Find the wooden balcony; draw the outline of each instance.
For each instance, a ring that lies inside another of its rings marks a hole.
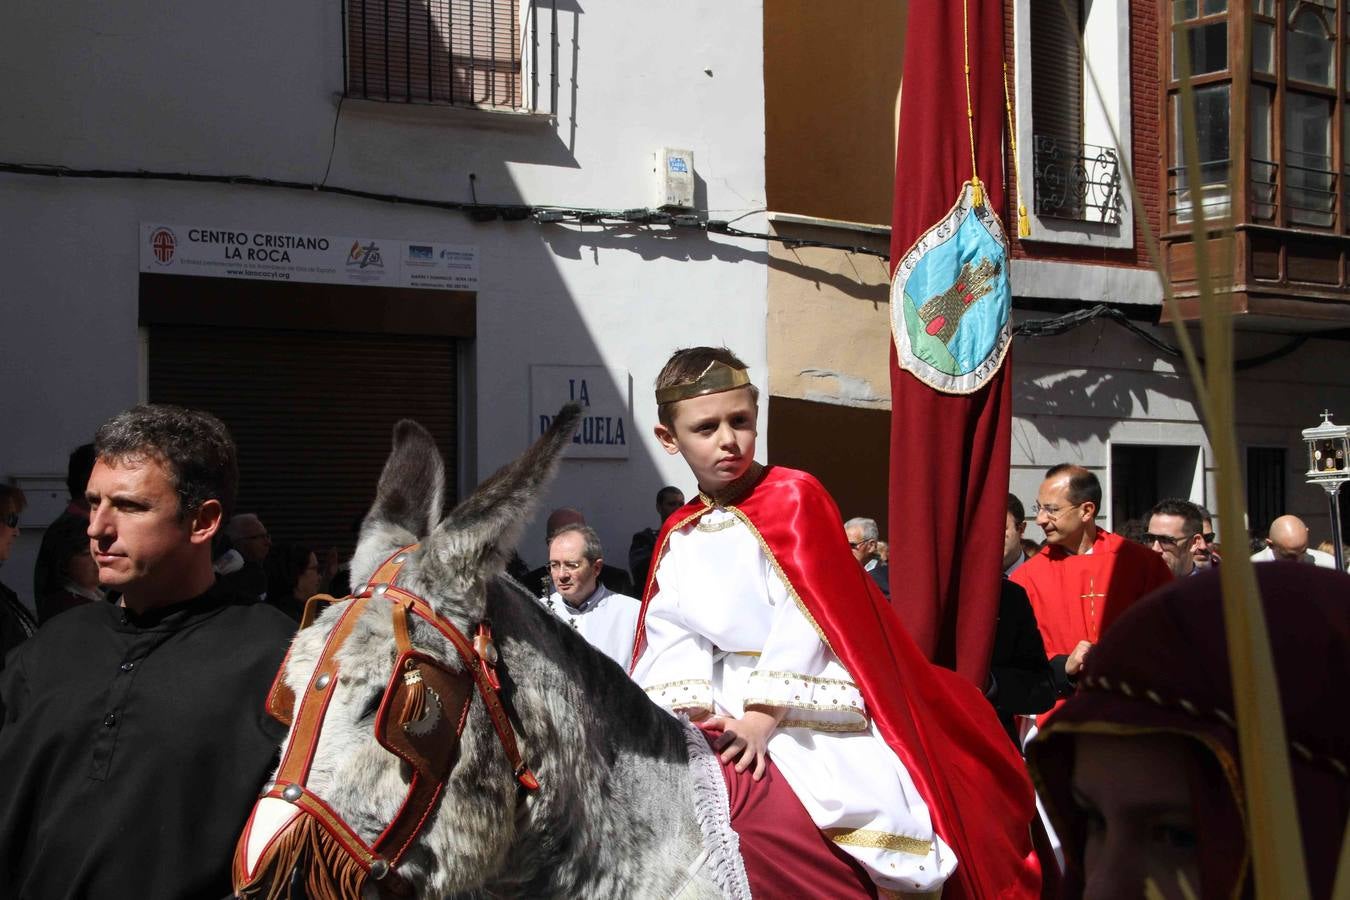
[[[1211,272],[1225,273],[1231,307],[1239,317],[1236,325],[1300,332],[1350,328],[1350,238],[1342,208],[1345,204],[1333,173],[1303,173],[1301,190],[1284,189],[1283,209],[1274,164],[1253,160],[1248,164],[1252,179],[1233,204],[1227,182],[1217,179],[1189,193],[1175,170],[1168,173],[1168,227],[1162,236],[1163,265],[1180,304],[1183,320],[1198,320],[1200,313],[1196,275],[1196,252],[1190,227],[1192,211],[1198,203],[1205,211],[1211,234],[1206,246]],[[1234,204],[1239,213],[1237,222],[1232,218]],[[1170,319],[1164,307],[1163,321]]]

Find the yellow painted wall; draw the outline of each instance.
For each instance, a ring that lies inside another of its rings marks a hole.
[[[902,68],[907,0],[764,0],[764,49],[767,199],[771,210],[847,221],[890,224],[894,168],[895,106]]]
[[[771,245],[767,334],[771,393],[778,396],[872,409],[890,409],[888,365],[890,342],[887,263],[883,258],[829,249]],[[886,249],[889,238],[850,230],[775,223],[775,232],[788,236]]]

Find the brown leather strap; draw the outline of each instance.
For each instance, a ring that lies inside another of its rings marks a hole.
[[[465,636],[452,624],[440,618],[423,599],[396,586],[388,586],[384,591],[385,596],[398,601],[408,601],[413,611],[443,634],[455,648],[468,670],[473,676],[492,723],[519,783],[530,791],[537,790],[539,786],[537,779],[525,764],[516,742],[513,729],[493,682],[497,681],[495,667],[478,654]]]
[[[339,599],[327,594],[322,593],[311,596],[306,602],[298,630],[302,630],[310,626],[324,609],[333,604],[339,602]]]
[[[451,642],[475,681],[515,776],[522,786],[531,791],[539,788],[538,780],[524,763],[508,716],[498,694],[500,683],[496,670],[496,651],[491,639],[490,627],[481,622],[473,645],[459,629],[439,616],[426,600],[396,585],[397,576],[419,544],[411,544],[396,551],[377,568],[364,591],[383,596],[396,604],[410,609],[438,630]]]
[[[370,601],[370,597],[359,597],[352,600],[328,638],[300,704],[300,708],[291,732],[290,742],[275,779],[278,784],[291,784],[304,785],[309,773],[327,707],[335,691],[331,689],[338,676],[336,649],[344,644]]]

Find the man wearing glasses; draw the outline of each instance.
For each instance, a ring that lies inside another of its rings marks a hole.
[[[1215,546],[1217,536],[1213,526],[1213,515],[1204,507],[1198,506],[1202,521],[1201,541],[1192,552],[1197,570],[1201,570],[1219,565],[1221,560]]]
[[[1073,692],[1085,657],[1116,618],[1136,600],[1173,578],[1158,554],[1096,526],[1095,521],[1103,494],[1097,476],[1081,466],[1063,463],[1048,470],[1033,507],[1036,522],[1045,533],[1046,546],[1011,575],[1013,581],[1025,588],[1036,616],[1060,697]]]
[[[1192,576],[1198,572],[1195,555],[1204,545],[1206,541],[1203,532],[1203,516],[1199,507],[1189,501],[1177,498],[1170,498],[1159,502],[1150,512],[1148,522],[1148,533],[1144,534],[1141,542],[1159,554],[1174,576],[1178,578]]]
[[[557,617],[577,630],[589,643],[626,668],[631,658],[640,605],[635,598],[613,592],[599,581],[603,566],[603,552],[597,533],[588,526],[574,523],[560,526],[549,540],[549,575],[556,590],[542,601]]]

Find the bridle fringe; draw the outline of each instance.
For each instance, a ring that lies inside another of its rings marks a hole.
[[[242,900],[293,900],[294,874],[297,870],[304,873],[303,893],[298,896],[307,900],[360,900],[368,874],[311,816],[299,816],[277,839],[251,886],[239,890],[235,895]]]

